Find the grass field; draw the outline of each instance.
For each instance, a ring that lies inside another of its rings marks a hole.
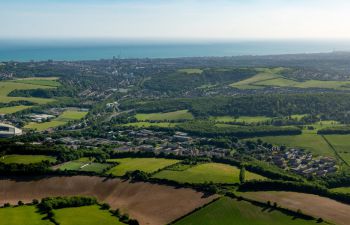
[[[55,210],[53,210],[54,214],[54,219],[61,225],[95,225],[99,224],[108,225],[121,225],[125,223],[119,222],[118,218],[112,215],[109,211],[101,210],[99,206],[94,205],[92,206],[87,206],[71,208],[67,208]]]
[[[237,118],[230,116],[221,116],[217,117],[212,117],[209,119],[213,120],[217,122],[223,122],[221,123],[230,122],[248,123],[253,123],[264,122],[272,119],[273,118],[262,116],[257,116],[253,117],[247,116],[242,116]]]
[[[27,109],[31,108],[33,106],[18,105],[20,106],[16,106],[6,107],[0,108],[0,114],[10,114],[14,113]]]
[[[112,174],[116,176],[122,176],[128,171],[133,171],[138,170],[150,173],[154,172],[165,167],[176,163],[180,161],[171,159],[151,158],[123,158],[121,159],[111,159],[107,161],[110,162],[116,162],[120,163],[120,164],[114,167],[107,172]]]
[[[229,165],[217,163],[203,163],[205,164],[200,164],[181,171],[168,170],[164,170],[159,172],[154,175],[155,178],[161,178],[170,180],[174,180],[183,183],[202,183],[206,182],[223,183],[239,183],[239,177],[240,169]],[[262,176],[246,171],[245,178],[246,176],[246,180],[261,179],[265,179]]]
[[[184,120],[190,120],[194,119],[193,115],[187,110],[180,110],[178,111],[171,112],[165,113],[160,113],[142,114],[136,114],[136,119],[140,121],[147,121],[151,120],[160,121],[165,121]]]
[[[56,162],[56,160],[54,157],[42,155],[5,155],[0,158],[0,162],[8,164],[12,163],[25,164],[38,163],[47,160],[51,162]]]
[[[229,197],[222,197],[222,198],[195,212],[175,223],[175,225],[306,225],[327,224],[325,223],[318,223],[313,220],[307,220],[295,218],[276,210],[266,209],[260,207],[252,204],[246,201],[240,201],[228,198]]]
[[[330,190],[334,192],[343,193],[350,194],[350,187],[340,187],[338,188],[334,188]]]
[[[65,110],[61,115],[54,119],[48,122],[39,123],[33,122],[30,123],[25,126],[24,128],[37,130],[38,131],[42,131],[46,130],[50,128],[53,128],[64,125],[70,121],[78,120],[81,119],[86,116],[87,112],[83,112],[74,110]]]
[[[0,225],[54,225],[48,220],[43,220],[43,218],[47,215],[42,215],[38,213],[36,207],[34,206],[22,206],[18,207],[0,208]]]
[[[57,87],[61,85],[57,80],[58,80],[58,77],[34,77],[30,78],[26,78],[13,80],[13,82],[27,84],[39,85],[46,86]]]
[[[194,68],[189,68],[185,69],[179,69],[178,71],[179,73],[194,74],[202,74],[203,72],[203,70],[202,69]]]
[[[346,161],[349,165],[350,163],[350,135],[326,135],[325,137],[331,144],[335,149],[342,159]]]
[[[350,85],[350,81],[326,81],[316,80],[298,81],[284,77],[280,73],[285,69],[281,68],[277,68],[271,69],[266,68],[261,70],[261,72],[254,76],[244,80],[232,84],[229,86],[241,89],[257,89],[267,87],[283,87],[306,88],[322,88],[327,89],[346,90],[350,90],[349,85]]]
[[[164,128],[170,127],[174,127],[178,124],[176,123],[161,122],[159,123],[143,122],[133,122],[135,123],[130,123],[124,124],[121,126],[127,127],[132,126],[130,127],[143,128],[148,128],[153,126],[154,127],[166,127]]]
[[[110,164],[98,163],[94,162],[88,158],[86,157],[73,161],[67,162],[59,166],[58,169],[63,170],[67,170],[84,171],[100,173],[104,172],[103,171],[111,166]]]
[[[277,145],[284,145],[288,147],[292,147],[301,148],[307,150],[308,150],[314,154],[335,157],[334,152],[327,143],[320,135],[304,133],[300,135],[282,136],[272,136],[259,138],[264,141]]]
[[[37,89],[41,89],[56,88],[51,86],[46,86],[33,84],[19,83],[16,81],[1,81],[0,84],[0,102],[3,103],[7,103],[15,101],[20,101],[25,100],[23,101],[28,101],[39,104],[45,104],[54,101],[54,99],[41,98],[27,97],[9,97],[8,94],[13,91],[16,90],[26,90]]]

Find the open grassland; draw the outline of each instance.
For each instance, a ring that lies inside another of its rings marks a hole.
[[[71,162],[67,162],[59,166],[58,169],[63,170],[68,170],[81,171],[92,172],[101,173],[106,169],[110,167],[110,165],[108,164],[99,163],[91,162],[73,161],[69,161]],[[56,166],[55,168],[57,168]]]
[[[19,106],[15,106],[7,107],[0,108],[0,114],[10,114],[14,113],[27,109],[31,108],[33,106],[20,105]]]
[[[147,121],[151,120],[158,121],[167,121],[186,120],[190,120],[194,119],[193,115],[187,110],[181,110],[177,111],[164,113],[160,113],[142,114],[136,114],[136,119],[140,121]]]
[[[53,128],[67,124],[70,121],[79,120],[85,117],[87,113],[88,112],[83,112],[75,110],[65,110],[61,115],[54,119],[48,122],[39,123],[33,122],[30,123],[25,126],[24,128],[29,129],[33,129],[38,131],[42,131],[46,130],[50,128]]]
[[[132,183],[118,179],[107,179],[102,177],[82,176],[73,176],[71,177],[51,177],[39,179],[17,180],[4,179],[0,180],[0,205],[8,202],[15,205],[20,199],[24,202],[30,202],[34,199],[41,199],[45,197],[64,196],[94,196],[101,202],[105,202],[111,205],[112,209],[121,209],[122,213],[127,213],[133,218],[137,219],[141,225],[145,225],[149,224],[156,225],[162,225],[167,224],[176,219],[213,200],[216,196],[205,197],[202,193],[186,188],[176,188],[168,186],[139,182]]]
[[[57,87],[61,85],[57,80],[58,80],[58,77],[33,77],[29,78],[26,78],[13,80],[13,82],[27,84],[39,85],[46,86]]]
[[[256,123],[268,121],[272,119],[273,118],[262,116],[253,116],[255,117],[247,116],[242,116],[237,118],[230,116],[220,116],[218,117],[212,117],[209,119],[216,121],[214,122],[225,123],[229,122],[246,123]]]
[[[316,195],[300,193],[292,192],[283,192],[269,191],[267,192],[252,192],[244,193],[243,195],[252,199],[255,199],[259,201],[265,202],[269,201],[274,202],[281,206],[292,210],[296,210],[300,209],[304,213],[314,216],[316,218],[322,218],[330,222],[334,223],[338,225],[348,225],[350,220],[350,205],[344,204],[328,198],[322,197]]]
[[[203,163],[205,164],[200,164],[181,171],[168,170],[164,170],[159,172],[154,175],[155,178],[160,178],[164,179],[173,180],[183,183],[202,183],[206,182],[221,183],[239,183],[239,177],[240,169],[229,165],[217,163]],[[261,176],[247,171],[245,175],[246,180],[251,180],[255,179],[257,180],[265,178]]]
[[[43,219],[46,215],[39,214],[35,206],[22,206],[18,207],[0,208],[0,225],[54,225],[48,220],[43,220]]]
[[[21,164],[25,164],[38,163],[44,161],[56,162],[56,160],[54,157],[42,155],[6,155],[1,157],[0,158],[0,162],[8,164],[14,163]]]
[[[169,159],[153,158],[123,158],[121,159],[111,159],[107,161],[110,162],[115,162],[120,163],[120,164],[114,167],[107,172],[112,174],[116,176],[122,176],[128,171],[133,171],[138,170],[150,173],[154,172],[165,167],[176,163],[180,161],[178,160]]]
[[[308,220],[295,218],[281,212],[277,210],[265,209],[255,205],[246,201],[240,201],[226,197],[222,197],[222,198],[195,212],[175,223],[175,225],[283,225],[306,225],[327,224],[325,223],[318,223],[314,220]]]
[[[265,68],[267,69],[261,69],[259,73],[256,75],[247,79],[232,84],[229,86],[241,89],[257,89],[267,87],[282,87],[305,88],[318,88],[327,89],[346,90],[350,90],[350,81],[326,81],[316,80],[298,81],[291,79],[285,77],[280,74],[285,69],[281,68],[277,68],[271,69]]]
[[[325,137],[330,143],[334,148],[343,160],[345,160],[349,165],[350,163],[350,135],[326,135]]]
[[[66,208],[55,210],[53,210],[54,215],[54,219],[61,225],[95,225],[99,224],[108,225],[121,225],[125,223],[119,222],[118,218],[112,215],[109,211],[100,209],[100,206],[94,205],[92,206],[87,206],[71,208]]]
[[[203,70],[202,69],[194,68],[189,68],[185,69],[179,69],[178,71],[179,73],[194,74],[202,74],[203,72]]]
[[[340,188],[335,188],[331,189],[331,191],[339,193],[343,193],[350,194],[350,187],[338,187]]]
[[[174,127],[178,124],[176,123],[162,122],[158,123],[144,122],[135,122],[131,123],[124,124],[121,126],[128,127],[143,128],[156,127],[161,127],[165,128]]]
[[[304,149],[309,151],[317,155],[321,155],[335,157],[334,151],[331,148],[324,139],[320,136],[321,135],[304,133],[300,135],[282,136],[272,136],[259,138],[262,139],[262,140],[272,144],[279,145],[284,145],[288,147],[292,147]]]
[[[17,101],[27,101],[39,104],[45,104],[54,101],[54,99],[41,98],[27,97],[9,97],[8,94],[15,90],[24,90],[39,89],[43,89],[54,88],[56,87],[40,85],[32,84],[20,83],[12,81],[1,81],[0,84],[0,102],[3,103],[7,103]]]

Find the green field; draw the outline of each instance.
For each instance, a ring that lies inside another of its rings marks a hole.
[[[13,163],[24,164],[38,163],[44,161],[56,162],[56,160],[54,157],[42,155],[7,155],[0,157],[0,162],[7,164]]]
[[[342,159],[346,161],[349,165],[350,163],[350,135],[326,135],[325,137],[331,144],[335,149]]]
[[[194,68],[189,68],[185,69],[179,69],[178,71],[179,73],[194,74],[202,74],[203,72],[203,70],[202,69]]]
[[[298,81],[284,77],[280,73],[285,69],[281,68],[277,68],[271,69],[266,68],[264,69],[260,69],[260,73],[254,76],[244,80],[232,84],[229,86],[241,89],[258,89],[266,87],[283,87],[306,88],[322,88],[327,89],[346,90],[350,90],[350,81],[326,81],[316,80]]]
[[[60,166],[59,167],[60,170],[67,170],[84,171],[91,172],[102,173],[103,171],[111,166],[110,164],[99,163],[93,162],[93,158],[91,161],[89,158],[85,157],[84,158],[80,158],[80,159],[68,162],[65,163]]]
[[[330,190],[334,192],[343,193],[350,194],[350,187],[340,187],[338,188],[334,188]]]
[[[154,172],[165,167],[176,163],[180,161],[171,159],[153,158],[123,158],[121,159],[111,159],[106,161],[111,162],[116,162],[120,163],[120,164],[114,167],[107,172],[112,174],[116,176],[122,176],[128,171],[133,171],[138,170],[150,173]]]
[[[46,86],[57,87],[61,85],[57,80],[58,80],[58,77],[34,77],[30,78],[26,78],[13,80],[13,82],[27,84],[39,85]]]
[[[229,197],[222,197],[222,198],[195,212],[175,223],[175,225],[314,225],[319,224],[323,225],[327,223],[318,223],[314,220],[307,220],[295,218],[281,212],[277,210],[265,209],[245,201],[240,201],[228,198]]]
[[[92,206],[87,206],[72,208],[68,208],[53,210],[54,215],[54,219],[61,225],[95,225],[99,224],[104,225],[121,225],[125,223],[119,222],[118,218],[112,215],[109,211],[101,210],[99,206],[94,205]]]
[[[321,135],[304,133],[300,135],[282,136],[277,136],[261,137],[262,140],[272,144],[279,145],[284,145],[288,147],[302,148],[303,149],[308,150],[314,154],[335,157],[334,152],[324,139],[320,136]]]
[[[87,115],[87,112],[83,112],[75,110],[65,110],[61,115],[54,119],[48,122],[39,123],[33,122],[30,123],[25,126],[24,128],[29,129],[33,129],[38,131],[42,131],[46,130],[50,128],[53,128],[67,124],[70,121],[79,120],[83,118]]]
[[[44,104],[55,101],[54,100],[54,99],[43,98],[25,97],[9,97],[8,94],[15,90],[24,90],[39,89],[43,89],[54,88],[56,87],[39,85],[32,84],[20,83],[13,81],[1,81],[0,84],[0,103],[7,103],[17,101],[28,101],[39,104]]]
[[[0,114],[10,114],[14,113],[27,109],[31,108],[33,106],[20,105],[19,106],[15,106],[7,107],[0,108]]]
[[[122,126],[127,127],[131,126],[129,127],[141,128],[158,127],[162,127],[166,128],[170,127],[174,127],[178,124],[176,123],[161,122],[159,123],[143,122],[134,122],[132,123],[123,124]]]
[[[158,121],[166,121],[185,120],[190,120],[194,119],[193,115],[187,110],[181,110],[177,111],[164,113],[160,113],[142,114],[136,114],[135,116],[138,121],[147,121],[151,120]]]
[[[172,180],[183,183],[202,183],[206,182],[223,183],[239,183],[239,177],[240,169],[229,165],[217,163],[203,163],[205,164],[200,164],[181,171],[169,170],[164,170],[159,172],[154,175],[155,178],[160,178],[165,179]],[[247,180],[260,179],[265,179],[261,176],[247,171],[246,172],[245,176]]]
[[[43,219],[46,215],[39,214],[35,206],[22,206],[18,207],[0,208],[0,225],[54,225],[48,220],[43,220]]]
[[[220,123],[232,122],[243,123],[255,123],[268,121],[272,119],[273,118],[262,116],[253,116],[255,117],[247,116],[241,116],[237,118],[230,116],[220,116],[218,117],[211,117],[210,119]]]

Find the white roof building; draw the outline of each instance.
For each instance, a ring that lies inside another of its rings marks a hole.
[[[13,136],[22,135],[22,130],[13,126],[8,124],[0,123],[0,137],[11,137]]]

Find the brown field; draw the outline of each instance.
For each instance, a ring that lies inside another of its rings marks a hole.
[[[137,219],[141,224],[162,225],[166,224],[178,218],[200,206],[214,199],[217,196],[204,197],[202,193],[186,188],[175,188],[167,186],[140,182],[132,183],[118,179],[107,179],[99,177],[77,176],[71,177],[54,177],[38,179],[29,181],[4,179],[0,180],[0,205],[8,202],[15,205],[20,200],[27,203],[32,201],[32,199],[40,199],[45,197],[54,196],[81,195],[97,197],[99,201],[109,203],[113,209],[118,208],[127,213],[133,218]]]
[[[327,221],[332,222],[338,225],[349,225],[350,217],[350,205],[344,204],[328,198],[322,197],[316,195],[300,193],[292,192],[249,192],[242,194],[246,197],[257,200],[267,202],[265,201],[277,202],[281,206],[289,209],[296,210],[300,209],[303,212],[316,218],[322,218]]]

